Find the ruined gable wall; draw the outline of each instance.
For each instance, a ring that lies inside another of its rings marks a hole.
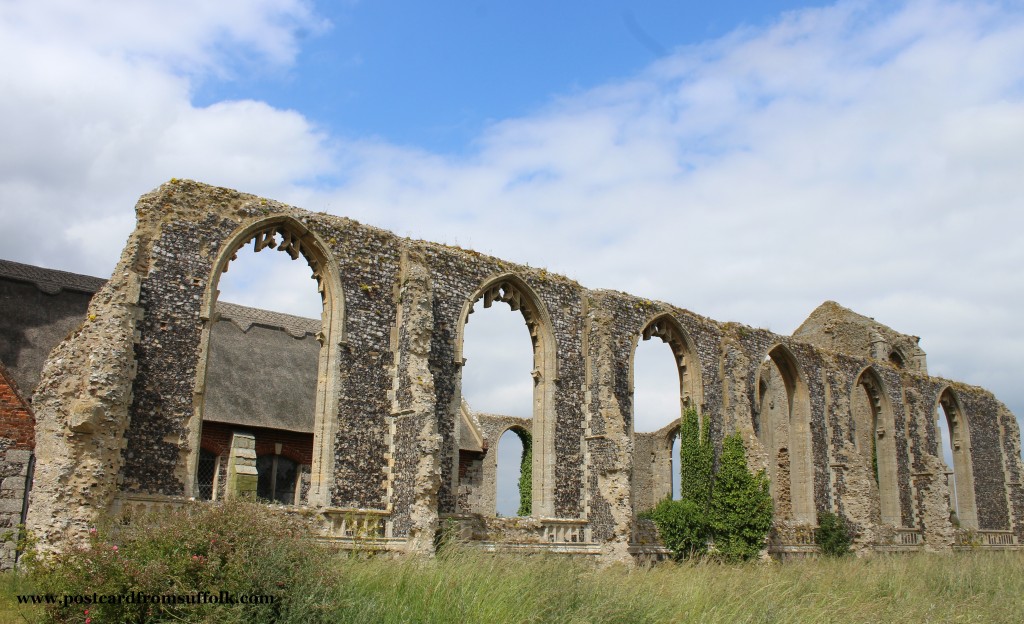
[[[832,301],[826,301],[816,308],[793,334],[794,338],[830,351],[836,351],[860,357],[868,357],[896,364],[901,368],[927,373],[926,356],[919,346],[919,338],[899,332],[869,317],[859,314]],[[893,359],[894,353],[898,359]]]
[[[693,347],[689,368],[700,377],[700,414],[709,420],[716,446],[727,432],[739,431],[746,441],[752,467],[763,468],[769,460],[752,429],[759,367],[772,346],[785,345],[807,389],[808,443],[812,463],[808,477],[815,510],[849,509],[869,526],[874,502],[863,502],[866,467],[849,451],[850,393],[861,370],[873,364],[885,386],[896,428],[902,522],[926,529],[934,546],[949,545],[948,497],[934,436],[933,406],[946,382],[895,368],[862,355],[840,354],[764,330],[713,321],[673,306],[611,291],[589,290],[565,278],[452,247],[409,240],[341,218],[311,213],[233,191],[174,181],[139,200],[139,222],[112,280],[93,301],[84,327],[56,350],[43,377],[39,443],[46,462],[35,520],[46,540],[79,531],[111,504],[114,493],[182,496],[188,492],[193,419],[202,388],[194,378],[202,372],[203,302],[209,295],[211,274],[228,238],[247,225],[286,215],[325,244],[345,301],[344,335],[333,336],[341,346],[332,374],[341,381],[327,413],[337,432],[328,443],[334,455],[328,505],[389,511],[397,537],[407,537],[429,551],[438,515],[459,511],[456,496],[461,325],[464,312],[484,286],[510,274],[536,302],[553,359],[553,369],[538,371],[551,393],[549,421],[554,433],[546,459],[554,462],[548,513],[560,518],[588,520],[591,534],[612,559],[625,557],[634,519],[630,475],[633,467],[632,398],[629,369],[637,336],[653,318],[666,314],[679,324]],[[1004,527],[1021,513],[1019,434],[1013,417],[985,391],[957,384],[955,389],[971,424],[974,470],[982,529]],[[535,439],[534,454],[545,452]]]

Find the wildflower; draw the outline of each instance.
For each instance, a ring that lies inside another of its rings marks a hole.
[[[95,527],[91,527],[89,530],[90,535],[95,535],[97,534],[97,530]]]
[[[118,546],[117,545],[113,545],[112,547],[112,551],[115,552],[119,551],[118,550]]]

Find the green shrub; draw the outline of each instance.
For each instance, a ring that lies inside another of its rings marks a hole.
[[[710,533],[710,528],[706,510],[691,500],[673,500],[666,497],[653,510],[643,513],[641,517],[652,520],[658,528],[660,537],[664,546],[672,550],[675,559],[679,560],[706,554]]]
[[[695,410],[689,409],[684,412],[680,428],[680,468],[681,472],[680,501],[663,500],[652,510],[640,515],[655,522],[664,545],[672,550],[677,560],[707,553],[708,542],[712,541],[719,556],[727,560],[749,559],[759,554],[772,521],[772,502],[765,473],[752,474],[747,466],[742,438],[737,434],[725,438],[718,472],[712,475],[713,448],[710,442],[708,421],[701,427]]]
[[[815,537],[821,553],[831,557],[840,557],[851,553],[852,537],[851,527],[844,518],[831,512],[823,512],[818,515],[818,526],[815,530]]]
[[[659,536],[663,544],[673,551],[674,558],[679,560],[706,553],[711,533],[708,514],[712,483],[713,448],[709,442],[707,421],[702,430],[696,410],[690,408],[684,412],[680,425],[680,500],[664,499],[652,510],[642,513],[640,517],[652,520],[658,528]]]
[[[726,559],[733,560],[749,559],[757,556],[764,545],[765,538],[772,524],[772,504],[768,480],[763,470],[753,475],[747,465],[742,439],[738,433],[724,438],[722,453],[712,492],[710,510],[711,525],[716,548]]]
[[[225,591],[241,601],[251,596],[270,596],[271,604],[175,604],[136,600],[112,604],[59,604],[47,606],[47,616],[50,622],[83,622],[86,616],[94,622],[171,622],[277,622],[288,608],[289,593],[311,576],[314,562],[320,558],[320,548],[305,536],[312,534],[304,523],[261,505],[236,501],[218,504],[193,504],[172,512],[142,515],[104,530],[91,529],[89,545],[34,562],[31,574],[38,592],[66,596],[191,596],[204,591],[216,596]]]

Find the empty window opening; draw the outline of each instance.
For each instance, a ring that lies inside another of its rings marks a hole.
[[[679,421],[681,416],[679,371],[675,356],[670,346],[660,341],[650,340],[639,342],[634,357],[634,392],[633,397],[634,431],[642,433],[657,431],[665,426]]]
[[[485,310],[481,302],[477,302],[467,321],[464,336],[463,355],[465,362],[462,374],[462,396],[474,412],[528,418],[533,417],[534,381],[531,375],[534,369],[534,352],[526,324],[521,314],[511,314],[507,303],[499,303]]]
[[[971,529],[978,529],[978,524],[973,483],[973,471],[971,463],[969,425],[955,396],[948,388],[941,395],[935,414],[938,445],[946,468],[945,477],[949,493],[950,519],[955,526]]]
[[[211,314],[203,392],[201,448],[194,487],[199,498],[219,498],[215,481],[221,465],[234,460],[226,450],[232,430],[256,431],[259,498],[286,504],[308,502],[306,498],[311,470],[321,362],[324,300],[311,262],[307,260],[300,241],[283,226],[271,226],[259,232],[237,250],[217,282],[218,291]],[[272,449],[286,445],[295,457],[280,456]],[[212,459],[206,455],[213,448],[221,449]]]
[[[264,247],[255,252],[256,238],[250,243],[239,249],[218,282],[218,302],[225,301],[251,308],[274,311],[305,318],[320,320],[323,308],[323,303],[309,265],[303,257],[299,256],[293,260],[288,253],[277,253],[274,247]],[[274,236],[275,247],[280,248],[282,235],[278,234]]]
[[[499,439],[497,453],[496,515],[502,517],[531,516],[532,496],[532,451],[529,433],[516,427],[505,431]]]
[[[680,496],[680,464],[678,435],[680,419],[684,409],[698,409],[700,393],[698,366],[691,366],[691,348],[676,320],[668,315],[662,315],[649,322],[640,333],[630,363],[629,375],[633,391],[631,409],[625,416],[627,427],[632,431],[634,455],[631,477],[631,488],[634,511],[640,512],[651,508],[664,498]]]
[[[555,454],[554,445],[555,423],[554,398],[557,375],[556,347],[547,314],[535,293],[519,277],[509,275],[492,280],[480,288],[466,305],[456,349],[456,362],[462,365],[459,394],[478,417],[483,428],[493,430],[495,414],[520,420],[516,426],[529,434],[533,453],[530,473],[532,498],[530,511],[533,516],[550,517],[555,516]],[[480,501],[494,500],[496,480],[492,471],[497,469],[496,456],[489,451],[490,458],[484,462]],[[473,508],[473,484],[459,482],[460,492],[458,506]],[[493,448],[498,440],[488,439],[486,445]],[[494,513],[485,504],[480,513]],[[456,431],[462,446],[462,431]],[[507,420],[500,432],[512,422]],[[465,424],[458,419],[456,427]]]
[[[510,282],[501,282],[485,289],[468,314],[463,334],[462,351],[463,362],[461,396],[485,428],[489,419],[515,417],[522,425],[505,430],[499,440],[488,440],[490,459],[485,459],[482,485],[483,500],[494,499],[494,506],[484,505],[479,512],[508,516],[527,516],[535,512],[533,486],[536,481],[532,444],[536,437],[537,420],[535,416],[543,411],[544,394],[537,389],[542,382],[537,315],[518,287]],[[464,489],[473,485],[465,482]]]

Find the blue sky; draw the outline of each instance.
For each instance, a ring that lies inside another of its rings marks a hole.
[[[722,321],[737,321],[788,334],[822,301],[831,299],[922,340],[931,373],[991,388],[1019,416],[1024,415],[1024,340],[1019,321],[1024,299],[1024,10],[1020,2],[862,1],[811,4],[783,2],[522,4],[309,3],[303,0],[125,1],[9,0],[0,4],[0,210],[7,259],[102,276],[109,275],[134,224],[135,199],[173,177],[195,179],[357,219],[404,235],[461,246],[568,275],[588,287],[616,289],[669,302]],[[250,273],[271,286],[229,292],[240,302],[315,315],[295,287],[294,271],[254,267]]]
[[[434,152],[464,154],[473,148],[474,139],[489,122],[532,113],[547,106],[553,97],[565,96],[628,77],[684,45],[692,45],[727,34],[739,27],[760,27],[775,21],[783,11],[825,4],[809,2],[534,2],[508,3],[486,2],[417,3],[389,1],[315,4],[316,17],[299,32],[299,48],[293,65],[283,70],[255,71],[242,59],[230,80],[214,79],[201,82],[193,100],[199,106],[227,99],[257,98],[278,108],[298,110],[332,134],[346,137],[375,136],[396,144],[419,146]]]

